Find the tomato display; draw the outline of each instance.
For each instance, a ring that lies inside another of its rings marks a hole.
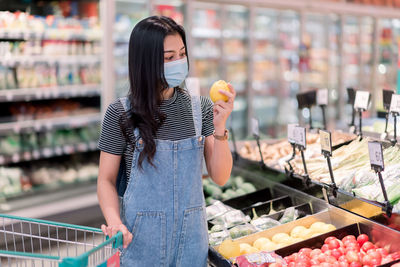
[[[365,234],[361,234],[357,238],[353,235],[348,235],[341,239],[331,236],[326,238],[321,248],[309,249],[311,248],[302,248],[298,253],[294,253],[284,258],[288,265],[289,266],[294,266],[321,267],[325,266],[336,267],[372,267],[391,262],[400,258],[400,252],[397,252],[389,254],[385,248],[381,248],[369,241],[369,237]]]

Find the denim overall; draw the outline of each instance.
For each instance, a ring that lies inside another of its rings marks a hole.
[[[129,247],[121,252],[121,266],[138,267],[159,267],[163,266],[178,267],[202,267],[207,265],[208,236],[201,176],[202,172],[202,163],[205,137],[201,135],[202,122],[200,101],[200,97],[192,97],[192,112],[196,136],[178,141],[156,140],[156,153],[153,159],[154,167],[149,164],[147,160],[143,161],[143,169],[139,169],[138,164],[139,153],[143,150],[143,142],[136,127],[134,131],[136,142],[129,182],[122,199],[121,210],[121,217],[128,230],[134,235]],[[130,106],[127,98],[121,98],[125,110],[129,110]]]

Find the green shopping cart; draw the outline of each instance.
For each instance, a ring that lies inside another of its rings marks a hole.
[[[84,267],[88,266],[107,267],[111,266],[115,267],[119,267],[119,249],[122,245],[123,238],[121,232],[110,238],[106,237],[100,229],[36,219],[0,214],[0,267],[10,266],[23,267],[34,267],[38,266],[45,267]]]

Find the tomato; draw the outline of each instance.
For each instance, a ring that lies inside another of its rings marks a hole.
[[[372,258],[371,262],[372,266],[377,266],[381,264],[381,259],[373,258]]]
[[[326,261],[326,255],[322,253],[318,255],[317,258],[320,263],[322,263]]]
[[[346,254],[347,261],[351,263],[353,262],[357,262],[359,261],[359,257],[357,253],[358,252],[352,251],[348,251]]]
[[[350,245],[345,248],[346,252],[350,251],[354,251],[358,252],[360,250],[360,246],[359,248],[358,244],[352,244],[354,245]]]
[[[273,263],[268,265],[270,267],[282,267],[282,264],[280,263]]]
[[[288,256],[284,257],[284,260],[288,263],[292,262],[291,258],[289,257],[291,256]]]
[[[365,255],[362,259],[362,264],[365,265],[371,265],[372,257],[369,255]]]
[[[366,252],[371,249],[375,249],[376,248],[374,244],[368,241],[367,241],[362,245],[361,249]]]
[[[310,254],[310,257],[313,258],[315,256],[317,256],[323,252],[319,249],[313,249]]]
[[[400,259],[400,251],[398,251],[390,254],[394,260],[396,260]]]
[[[337,238],[333,236],[330,236],[326,238],[324,242],[325,244],[329,244],[330,241],[334,240],[338,239]]]
[[[298,267],[310,267],[311,265],[309,261],[301,261],[297,262],[296,260],[295,266]]]
[[[365,242],[369,241],[369,237],[365,234],[362,234],[357,237],[357,241],[361,247]]]
[[[296,267],[296,263],[294,262],[290,262],[288,265],[288,267]]]
[[[321,251],[324,253],[329,250],[329,246],[326,244],[325,244],[321,247]]]
[[[342,239],[343,244],[344,243],[348,240],[355,241],[356,241],[356,237],[353,235],[348,235],[346,236]]]
[[[332,256],[336,258],[337,259],[338,259],[344,254],[338,249],[333,249],[332,252]]]
[[[349,266],[352,267],[362,267],[361,263],[359,262],[351,262]]]
[[[325,261],[328,263],[331,263],[332,264],[337,261],[335,257],[331,256],[327,256]]]
[[[301,249],[300,249],[299,253],[302,254],[304,254],[308,256],[306,257],[310,257],[310,255],[313,250],[309,248],[303,248]]]
[[[345,254],[346,252],[344,247],[341,247],[337,249],[342,253],[340,254]]]
[[[300,252],[297,256],[295,261],[297,262],[304,261],[308,261],[311,259],[305,254],[301,253]]]
[[[340,244],[336,238],[335,240],[331,240],[328,244],[329,249],[334,250],[332,249],[336,249],[340,247]]]
[[[349,267],[349,263],[347,261],[343,262],[345,261],[340,261],[339,264],[340,267]]]
[[[311,265],[318,265],[321,263],[317,260],[319,259],[311,259],[310,262]]]
[[[319,266],[322,267],[331,267],[331,264],[326,262],[321,263]]]
[[[346,256],[347,255],[343,255],[339,257],[338,261],[342,262],[346,262],[347,263],[348,262]]]
[[[386,257],[388,255],[388,251],[386,249],[382,248],[378,248],[376,251],[381,254],[382,257]]]
[[[335,261],[332,265],[334,267],[340,267],[340,266],[339,262]]]
[[[332,250],[328,250],[323,253],[323,254],[327,256],[332,256]]]
[[[357,242],[353,241],[346,241],[348,242],[344,243],[344,245],[346,248],[351,247],[359,247],[359,244]]]
[[[370,250],[366,253],[372,257],[372,258],[377,259],[380,261],[382,260],[382,255],[377,251],[373,249]]]

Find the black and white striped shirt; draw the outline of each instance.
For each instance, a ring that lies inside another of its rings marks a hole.
[[[193,120],[191,102],[191,98],[187,91],[180,89],[176,89],[173,95],[170,99],[163,101],[160,107],[160,111],[167,116],[156,134],[155,139],[176,141],[195,136],[195,130]],[[132,162],[133,152],[134,150],[130,142],[126,141],[119,123],[124,110],[121,101],[118,99],[109,105],[103,120],[102,125],[98,148],[102,151],[116,155],[121,155],[126,165],[127,176],[129,180]],[[209,136],[213,133],[214,128],[213,123],[213,104],[210,98],[201,96],[202,126],[202,135]],[[133,133],[129,133],[131,138],[134,140]]]

